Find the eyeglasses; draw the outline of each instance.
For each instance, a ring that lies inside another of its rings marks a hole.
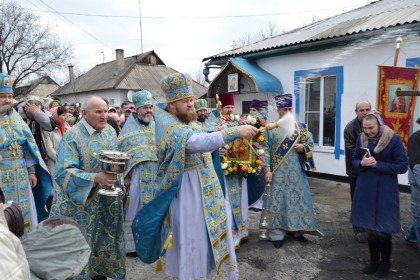
[[[130,107],[129,109],[135,110],[135,107]]]

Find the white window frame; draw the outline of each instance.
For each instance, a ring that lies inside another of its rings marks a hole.
[[[323,111],[324,105],[324,79],[327,77],[335,77],[336,81],[338,76],[334,73],[330,74],[312,74],[301,77],[301,86],[302,84],[301,92],[303,93],[301,96],[301,104],[303,120],[306,124],[306,113],[319,113],[319,117],[318,140],[319,144],[314,142],[314,146],[316,150],[329,152],[333,152],[337,144],[337,140],[334,134],[334,146],[323,146],[324,138],[323,136],[324,132],[324,109]],[[318,111],[306,111],[306,99],[307,79],[315,79],[320,77],[320,106]],[[315,127],[308,127],[309,131],[313,132]],[[336,99],[336,96],[333,97]]]

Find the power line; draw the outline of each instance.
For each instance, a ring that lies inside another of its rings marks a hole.
[[[171,16],[167,17],[161,16],[141,16],[142,19],[212,19],[235,18],[259,17],[271,16],[286,15],[306,13],[310,13],[328,11],[342,9],[353,8],[357,6],[348,6],[346,7],[342,7],[326,9],[314,10],[303,11],[285,12],[272,13],[262,14],[235,15],[217,16],[187,16],[183,17],[177,16]],[[37,12],[56,13],[70,15],[82,16],[93,17],[118,18],[126,18],[139,19],[139,16],[121,15],[116,15],[94,14],[89,14],[79,13],[50,11],[36,10],[31,10]],[[39,1],[43,2],[42,0]]]
[[[52,10],[53,10],[53,13],[55,13],[59,15],[65,19],[67,21],[85,33],[89,36],[91,37],[102,44],[106,47],[112,50],[114,49],[110,47],[105,43],[99,39],[97,38],[93,35],[76,24],[74,23],[63,15],[67,13],[61,13],[50,6],[42,0],[38,0],[41,2],[46,6]],[[47,12],[52,12],[50,11],[44,11]]]

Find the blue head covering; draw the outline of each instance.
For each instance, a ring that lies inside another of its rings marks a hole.
[[[182,99],[194,97],[192,89],[192,78],[188,74],[180,73],[176,73],[164,77],[160,82],[161,87],[165,94],[168,103],[177,101]]]
[[[11,78],[10,75],[4,73],[0,73],[0,94],[6,93],[10,93],[13,94],[13,87],[14,79]]]
[[[279,95],[275,96],[276,103],[277,109],[279,109],[288,107],[292,107],[293,99],[293,98],[292,94],[281,94],[283,95]]]
[[[207,110],[207,100],[203,99],[197,99],[196,101],[195,99],[194,106],[196,111],[203,110]]]
[[[149,91],[142,89],[142,90],[135,92],[132,97],[132,100],[136,109],[146,105],[153,105],[152,100],[152,93],[149,92]]]

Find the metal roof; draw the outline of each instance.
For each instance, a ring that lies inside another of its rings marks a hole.
[[[272,49],[277,49],[300,44],[320,41],[328,39],[343,37],[364,32],[420,22],[420,0],[380,0],[342,14],[318,21],[311,24],[249,45],[205,58],[202,60],[204,61],[236,55],[241,55],[249,53],[254,53]]]

